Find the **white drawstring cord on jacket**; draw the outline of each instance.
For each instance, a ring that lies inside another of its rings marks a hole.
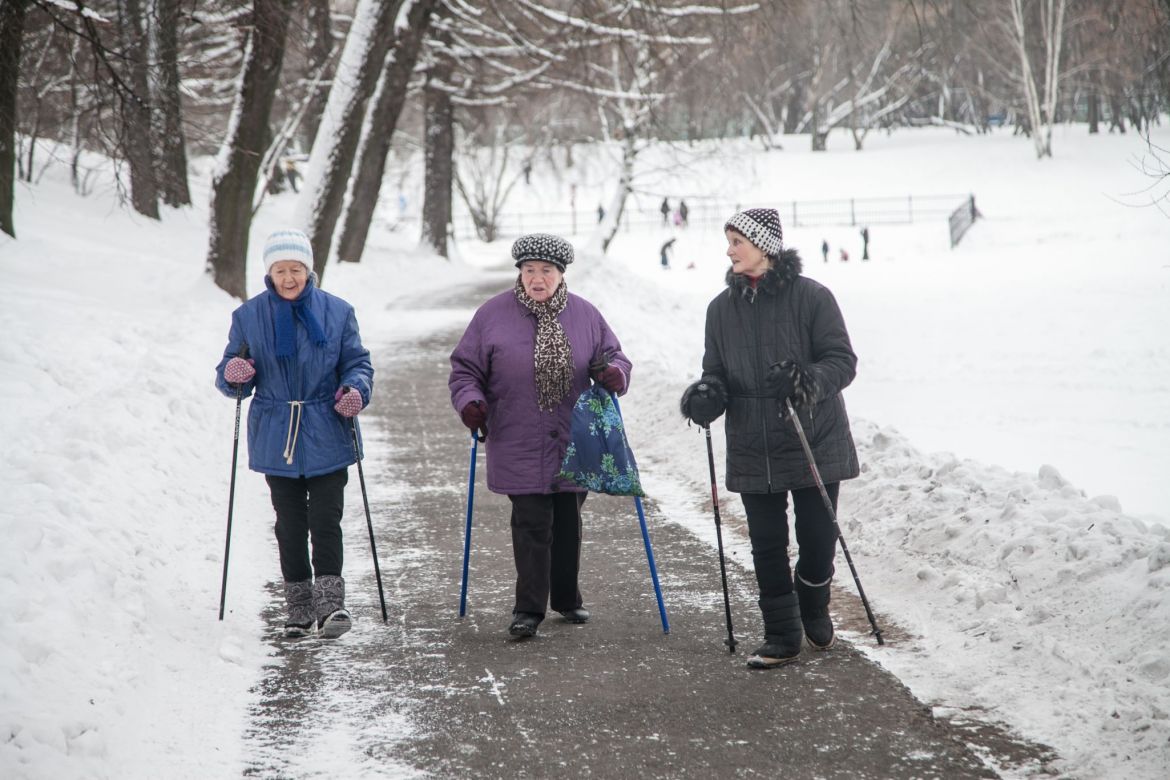
[[[303,401],[289,401],[290,409],[290,416],[285,448],[283,455],[286,460],[286,464],[292,465],[301,421]]]

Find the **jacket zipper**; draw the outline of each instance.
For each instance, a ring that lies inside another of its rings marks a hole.
[[[764,443],[764,456],[768,493],[772,492],[772,477],[770,465],[770,447],[767,434],[767,402],[764,398],[762,421],[762,427]],[[759,317],[757,304],[758,292],[751,298],[755,334],[757,367],[763,364]],[[757,386],[757,390],[761,396],[765,395]]]

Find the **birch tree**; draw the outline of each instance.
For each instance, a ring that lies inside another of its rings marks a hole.
[[[1066,0],[1039,0],[1035,4],[1022,0],[1008,0],[1010,6],[1013,38],[1020,61],[1020,78],[1023,83],[1024,97],[1032,131],[1031,135],[1038,158],[1052,157],[1052,127],[1055,121],[1060,82],[1060,59],[1064,33]],[[1042,74],[1043,86],[1041,90],[1029,51],[1030,38],[1028,22],[1030,8],[1039,5],[1039,48],[1043,62]]]

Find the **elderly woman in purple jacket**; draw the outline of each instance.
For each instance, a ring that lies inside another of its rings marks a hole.
[[[508,496],[512,504],[511,527],[517,578],[515,604],[509,634],[518,637],[534,636],[548,606],[572,623],[586,623],[589,619],[578,585],[581,538],[581,509],[587,491],[557,477],[569,443],[572,410],[577,398],[594,380],[615,394],[626,392],[632,367],[603,317],[591,303],[569,292],[562,274],[573,259],[573,247],[561,237],[535,233],[516,240],[511,253],[519,272],[515,287],[488,300],[478,310],[452,354],[449,384],[453,406],[468,429],[486,434],[488,489]]]

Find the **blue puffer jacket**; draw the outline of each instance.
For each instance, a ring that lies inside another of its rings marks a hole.
[[[274,309],[280,299],[267,276],[265,280],[269,289],[247,301],[233,313],[227,346],[216,370],[216,386],[227,396],[235,399],[237,388],[224,380],[224,366],[247,344],[250,357],[255,360],[256,376],[242,388],[245,397],[255,394],[250,406],[247,430],[250,469],[264,474],[288,477],[310,477],[331,473],[355,463],[350,421],[334,412],[334,394],[343,385],[358,389],[366,406],[372,394],[373,371],[368,351],[362,345],[353,307],[344,300],[316,288],[310,278],[306,303],[326,334],[327,343],[323,346],[314,345],[301,321],[295,319],[297,350],[293,358],[276,357]],[[304,402],[298,411],[295,401]],[[292,458],[284,456],[291,449]]]

